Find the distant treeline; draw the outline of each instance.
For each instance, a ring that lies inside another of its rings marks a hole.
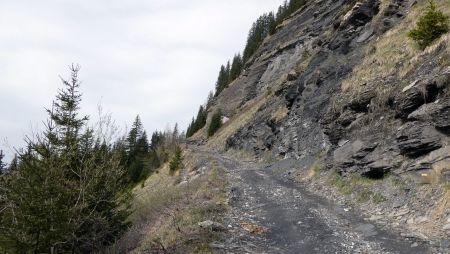
[[[283,5],[279,6],[276,13],[272,12],[266,13],[260,16],[253,24],[248,34],[247,41],[242,54],[240,53],[235,54],[232,60],[221,66],[215,86],[215,92],[210,93],[207,100],[206,106],[201,106],[197,116],[193,119],[186,132],[186,136],[190,137],[206,125],[206,116],[213,99],[216,97],[225,89],[245,70],[246,64],[252,57],[260,47],[266,37],[275,33],[277,25],[279,25],[292,14],[306,4],[306,0],[291,0],[289,1],[285,1]]]
[[[175,153],[179,144],[181,138],[185,136],[184,132],[180,135],[177,123],[173,130],[157,131],[153,132],[150,142],[149,141],[138,114],[135,119],[127,136],[117,141],[115,147],[121,156],[120,160],[122,165],[126,170],[127,175],[126,176],[127,182],[132,186],[143,181],[158,168],[169,160],[171,155]]]

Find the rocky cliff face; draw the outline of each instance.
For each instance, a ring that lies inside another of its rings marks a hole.
[[[327,175],[322,180],[305,182],[310,188],[337,200],[343,198],[325,185],[334,184],[349,197],[345,203],[372,197],[371,203],[361,206],[367,216],[379,220],[381,224],[402,228],[404,235],[412,235],[423,240],[437,239],[437,245],[447,249],[447,241],[442,245],[439,239],[447,239],[450,234],[450,193],[442,183],[450,179],[450,37],[447,33],[422,52],[407,36],[407,32],[412,28],[425,6],[427,1],[405,0],[367,0],[355,1],[315,0],[308,3],[277,28],[276,33],[266,39],[258,51],[246,65],[245,72],[217,97],[210,112],[220,108],[230,119],[214,138],[209,139],[207,145],[214,148],[245,150],[262,157],[272,153],[280,158],[295,158],[299,163],[299,174],[308,175],[306,171],[324,168]],[[450,5],[448,1],[435,0],[437,7],[450,15]],[[354,180],[361,176],[365,179],[386,179],[368,186]],[[425,186],[419,184],[426,182],[434,184]]]
[[[241,124],[227,139],[226,148],[251,150],[258,154],[267,151],[286,157],[302,158],[314,156],[322,151],[327,151],[329,167],[335,167],[340,173],[357,172],[367,176],[378,177],[392,171],[399,173],[414,170],[431,169],[434,163],[450,160],[450,153],[445,153],[449,148],[449,83],[450,77],[448,35],[424,52],[419,51],[406,35],[423,5],[422,1],[393,0],[337,1],[312,1],[277,28],[277,32],[265,40],[264,44],[247,64],[246,71],[217,99],[215,106],[231,118],[256,101],[264,101],[250,120]]]

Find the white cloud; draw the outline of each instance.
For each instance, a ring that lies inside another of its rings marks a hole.
[[[60,84],[59,75],[66,77],[68,73],[67,66],[73,62],[81,64],[82,91],[84,95],[83,112],[95,116],[98,102],[102,101],[103,107],[112,113],[118,123],[130,123],[136,114],[140,114],[147,130],[164,129],[167,123],[174,124],[177,120],[183,129],[197,111],[199,104],[204,102],[209,91],[213,89],[219,67],[236,52],[242,50],[251,24],[260,14],[275,9],[284,0],[195,0],[191,1],[173,0],[131,0],[127,1],[111,0],[79,1],[57,0],[17,0],[1,2],[0,7],[0,67],[2,71],[0,78],[0,139],[8,138],[10,146],[21,147],[23,135],[29,132],[30,126],[39,125],[46,116],[43,108],[50,105]]]

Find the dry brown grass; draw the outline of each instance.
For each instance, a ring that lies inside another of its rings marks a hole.
[[[365,48],[365,56],[361,63],[354,68],[350,76],[342,82],[342,89],[345,91],[356,89],[362,84],[366,83],[370,83],[377,79],[382,80],[391,75],[397,75],[401,78],[408,74],[416,65],[424,54],[429,54],[435,50],[442,43],[446,44],[448,50],[449,40],[449,35],[447,34],[427,48],[425,51],[420,51],[413,41],[407,37],[407,32],[414,26],[417,19],[426,4],[426,1],[421,1],[411,9],[408,16],[400,23],[381,37],[368,44]],[[450,15],[450,3],[446,0],[437,0],[436,3],[439,9],[445,13]],[[383,1],[384,6],[387,1]]]
[[[287,116],[289,112],[289,109],[284,105],[282,106],[280,106],[277,110],[273,112],[271,116],[275,121],[279,121]]]
[[[242,149],[229,149],[226,153],[231,156],[235,158],[237,158],[243,161],[254,161],[255,159],[255,154],[250,151],[249,151]]]
[[[446,224],[446,215],[445,217],[447,211],[450,207],[450,190],[446,190],[442,195],[437,203],[432,207],[430,207],[429,212],[426,216],[430,219],[424,221],[420,221],[409,225],[409,229],[416,232],[420,232],[430,236],[438,236],[441,234],[445,234],[442,229],[442,226]]]
[[[264,233],[268,231],[268,229],[262,226],[258,225],[254,223],[248,222],[241,222],[240,224],[242,228],[252,234],[254,234],[259,235]]]
[[[220,221],[221,214],[225,211],[226,190],[227,184],[225,172],[214,162],[210,162],[205,173],[185,184],[179,184],[181,176],[170,175],[170,168],[166,165],[161,168],[158,173],[151,176],[145,181],[145,187],[135,187],[133,205],[134,212],[130,218],[133,226],[124,237],[106,253],[141,253],[147,251],[161,253],[165,252],[170,253],[187,251],[191,253],[209,253],[210,249],[208,243],[221,239],[221,233],[206,231],[199,228],[197,223],[208,219]],[[209,160],[205,156],[189,152],[185,154],[186,165],[191,165],[190,161],[199,160]]]

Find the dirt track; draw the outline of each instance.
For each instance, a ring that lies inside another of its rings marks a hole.
[[[218,252],[233,253],[373,253],[432,253],[427,247],[421,244],[415,246],[401,237],[385,231],[366,221],[360,215],[356,214],[348,207],[343,207],[332,202],[311,194],[304,187],[287,179],[286,174],[294,165],[292,161],[282,161],[272,165],[267,165],[249,161],[245,162],[220,154],[200,149],[203,153],[209,153],[210,157],[218,162],[228,173],[232,186],[230,192],[230,200],[231,210],[229,216],[226,220],[230,231],[230,236],[223,245],[218,246]]]

